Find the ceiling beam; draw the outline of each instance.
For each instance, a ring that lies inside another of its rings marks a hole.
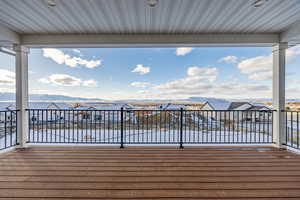
[[[32,48],[51,47],[61,48],[74,47],[161,47],[196,46],[271,46],[274,44],[279,42],[279,34],[83,34],[79,35],[69,34],[63,35],[22,35],[22,44]]]
[[[280,34],[280,41],[283,42],[289,42],[293,43],[294,42],[298,42],[296,41],[300,42],[300,20],[298,21],[289,27],[290,28]]]
[[[0,24],[0,46],[8,47],[13,45],[11,44],[19,44],[20,42],[20,36],[15,32],[4,26]]]

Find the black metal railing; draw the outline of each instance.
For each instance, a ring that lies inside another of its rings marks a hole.
[[[120,144],[122,148],[126,144],[179,144],[182,148],[184,144],[248,144],[273,143],[273,111],[241,111],[233,110],[229,111],[189,110],[119,110],[60,110],[38,109],[28,109],[29,123],[29,132],[28,143],[75,143],[98,144]]]
[[[285,138],[284,145],[297,149],[300,149],[300,111],[282,111],[286,114],[284,114],[285,120]]]
[[[16,134],[17,130],[17,115],[18,111],[14,110],[11,110],[7,111],[0,111],[0,150],[6,149],[17,145],[18,143],[18,139]]]

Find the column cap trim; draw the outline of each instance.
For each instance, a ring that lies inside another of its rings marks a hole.
[[[279,43],[275,45],[272,47],[272,52],[283,50],[286,50],[288,47],[288,43]]]
[[[29,53],[30,51],[28,47],[21,45],[14,45],[13,48],[14,51],[17,52]]]

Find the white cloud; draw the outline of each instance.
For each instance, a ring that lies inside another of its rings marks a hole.
[[[139,64],[135,66],[137,67],[130,72],[135,72],[141,74],[142,75],[146,74],[150,72],[150,67],[143,66],[142,64]]]
[[[187,70],[187,77],[173,81],[172,81],[155,86],[154,85],[154,89],[167,90],[175,90],[179,89],[188,90],[196,88],[206,88],[210,87],[210,83],[215,81],[217,78],[218,71],[216,68],[212,67],[204,67],[192,66],[194,67],[189,67]],[[207,83],[210,82],[209,84]]]
[[[187,73],[190,76],[202,76],[217,75],[218,73],[218,72],[217,68],[213,67],[203,67],[193,66],[188,68]]]
[[[259,71],[271,70],[272,68],[272,55],[268,55],[270,56],[259,56],[243,60],[242,61],[238,63],[238,68],[242,74],[248,74]]]
[[[269,85],[267,84],[240,83],[232,82],[218,82],[216,81],[218,73],[219,73],[216,67],[200,67],[194,66],[187,69],[187,76],[183,78],[171,81],[156,85],[145,90],[139,91],[137,95],[140,98],[159,98],[163,99],[170,98],[187,98],[193,96],[212,96],[222,98],[248,98],[249,96],[264,97],[271,97],[271,90]]]
[[[78,49],[72,49],[73,52],[79,54],[82,52]]]
[[[64,64],[70,67],[76,67],[79,65],[84,66],[88,68],[94,68],[100,65],[101,65],[102,61],[100,60],[89,60],[83,59],[79,57],[73,57],[69,55],[64,53],[63,51],[59,49],[49,48],[44,48],[43,51],[43,56],[49,58],[50,58],[54,61],[59,64]]]
[[[254,80],[259,81],[268,80],[272,79],[273,74],[272,71],[262,71],[264,72],[260,72],[254,73],[249,75],[248,77],[250,80]]]
[[[218,62],[232,63],[236,63],[237,61],[237,57],[235,56],[227,56],[225,57],[224,57],[218,60]]]
[[[51,84],[59,86],[82,86],[93,87],[97,86],[97,82],[94,80],[87,80],[83,81],[79,78],[65,74],[53,74],[49,76],[48,77],[39,79],[40,82],[42,83]]]
[[[0,85],[12,86],[15,85],[15,72],[3,69],[0,69]]]
[[[242,60],[243,61],[239,62],[237,66],[241,73],[246,74],[250,74],[256,72],[270,70],[272,70],[273,58],[272,53],[271,55],[265,56],[259,56]],[[286,56],[287,62],[291,62],[295,56],[300,55],[300,47],[296,46],[297,47],[290,48],[286,50]]]
[[[97,81],[91,79],[91,80],[82,81],[82,85],[88,87],[96,87],[97,85]]]
[[[148,82],[132,82],[130,85],[134,87],[143,88],[144,88],[150,85],[150,83]]]
[[[176,51],[176,55],[179,56],[183,56],[190,53],[193,49],[194,48],[182,47],[181,48],[177,48]]]
[[[210,97],[212,96],[222,98],[249,98],[249,96],[262,97],[271,97],[271,89],[268,85],[262,84],[257,84],[239,83],[239,84],[227,82],[219,83],[215,82],[214,84],[207,82],[199,82],[191,80],[187,81],[188,80],[178,80],[171,83],[166,83],[153,87],[153,89],[143,93],[150,98],[158,97],[159,98],[186,98],[192,96],[205,96]]]
[[[206,77],[194,76],[188,76],[188,77],[180,79],[173,81],[168,82],[155,86],[154,85],[154,89],[167,90],[171,90],[182,89],[187,90],[204,86],[207,84],[203,84],[203,81],[207,81],[207,79]]]

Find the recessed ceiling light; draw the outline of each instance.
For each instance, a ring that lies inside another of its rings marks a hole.
[[[56,4],[55,0],[47,0],[45,1],[48,7],[55,7],[56,5]]]
[[[152,8],[156,7],[157,3],[158,5],[158,0],[147,0],[148,2],[149,7]]]
[[[257,8],[262,6],[269,0],[255,0],[252,5]]]

